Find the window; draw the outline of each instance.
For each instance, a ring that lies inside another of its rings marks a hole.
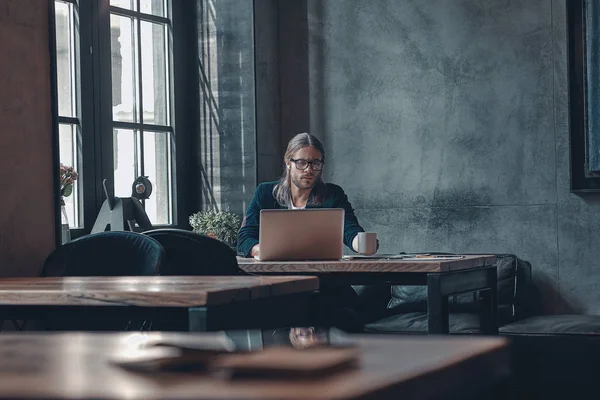
[[[89,233],[104,200],[102,180],[113,183],[115,196],[131,197],[133,181],[140,176],[147,176],[153,185],[150,198],[141,201],[153,225],[171,225],[176,223],[175,149],[173,71],[173,29],[171,0],[54,0],[56,46],[57,98],[59,117],[59,144],[60,162],[74,167],[79,176],[72,195],[64,199],[73,238]]]
[[[56,45],[57,97],[60,113],[58,135],[60,162],[75,167],[80,176],[73,195],[65,199],[73,238],[90,233],[105,199],[103,181],[120,197],[131,197],[135,178],[146,175],[153,185],[149,199],[141,201],[153,225],[172,225],[189,229],[188,216],[200,209],[220,208],[243,214],[246,203],[256,184],[256,134],[254,32],[253,1],[238,0],[47,0],[54,6]]]
[[[133,181],[139,176],[147,176],[153,184],[153,191],[149,200],[143,200],[146,212],[153,224],[171,224],[173,220],[173,131],[170,87],[172,79],[171,68],[170,29],[169,8],[166,0],[110,0],[110,17],[113,145],[114,151],[114,194],[119,197],[131,197]]]
[[[569,78],[570,118],[571,176],[571,190],[579,194],[600,192],[600,111],[600,80],[598,79],[600,54],[600,9],[595,2],[587,0],[575,0],[567,3],[568,19]]]
[[[79,60],[78,5],[76,0],[58,0],[55,2],[56,34],[57,89],[59,120],[59,141],[60,163],[71,166],[80,173],[80,178],[74,186],[72,194],[64,198],[65,205],[70,227],[80,227],[82,223],[81,201],[82,197],[81,150],[81,125],[80,118],[81,114],[79,80]]]

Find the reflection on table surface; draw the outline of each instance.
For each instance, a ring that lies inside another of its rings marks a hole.
[[[336,329],[296,326],[283,329],[209,332],[204,333],[156,332],[122,333],[49,333],[3,334],[0,338],[0,398],[55,399],[95,399],[104,398],[130,400],[221,398],[226,399],[261,399],[390,398],[404,398],[407,392],[415,398],[429,398],[441,395],[451,398],[466,398],[465,390],[485,390],[510,376],[508,340],[497,337],[400,337],[392,335],[350,335]],[[314,346],[345,346],[353,344],[357,347],[329,349]],[[347,354],[353,364],[336,364],[346,359]],[[478,398],[488,398],[476,392]],[[294,350],[298,347],[311,350]]]
[[[246,330],[226,331],[225,334],[234,344],[237,351],[253,351],[272,346],[288,346],[300,349],[319,346],[325,346],[344,347],[353,345],[353,340],[344,332],[336,328],[316,327],[290,327],[286,328],[263,330],[258,329],[252,330]]]

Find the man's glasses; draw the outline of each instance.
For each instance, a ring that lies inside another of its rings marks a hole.
[[[323,170],[322,169],[324,162],[321,160],[316,160],[310,161],[302,159],[290,159],[290,161],[294,162],[295,165],[297,169],[302,170],[306,170],[310,164],[312,170],[317,171]]]

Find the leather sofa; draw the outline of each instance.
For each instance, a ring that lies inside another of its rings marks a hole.
[[[363,313],[366,324],[364,331],[378,333],[427,333],[427,291],[425,286],[389,286],[385,288],[379,287],[378,290],[388,290],[386,309],[374,311],[378,307],[369,302],[369,313]],[[532,290],[531,271],[531,264],[511,254],[497,254],[498,288],[498,318],[499,326],[505,326],[517,321],[520,321],[531,315],[536,315],[540,310],[539,304],[531,294]],[[474,292],[450,297],[449,301],[450,319],[449,324],[451,333],[479,333],[478,303]],[[360,297],[365,297],[364,288],[355,288]]]
[[[576,398],[595,388],[596,375],[600,372],[597,367],[600,362],[600,315],[543,315],[539,297],[531,279],[532,265],[512,254],[497,254],[498,282],[498,311],[499,333],[511,341],[513,352],[513,366],[515,382],[524,398]],[[368,291],[360,287],[355,289],[366,305],[362,308],[365,332],[384,334],[427,334],[426,288],[406,286],[378,287],[379,293],[386,291],[387,295],[377,301],[378,307],[386,300],[384,309],[375,309],[374,295],[366,296]],[[479,321],[477,313],[477,299],[470,293],[449,299],[450,316],[449,323],[451,334],[479,334]]]

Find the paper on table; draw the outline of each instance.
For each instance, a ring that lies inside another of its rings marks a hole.
[[[191,334],[183,334],[163,332],[159,337],[146,343],[145,347],[163,346],[168,347],[172,347],[185,350],[207,350],[226,352],[230,352],[235,350],[235,344],[224,332],[212,333],[202,333],[201,335]]]
[[[461,255],[424,255],[422,256],[407,257],[402,260],[409,261],[435,261],[454,260],[461,259],[465,257]]]
[[[110,362],[125,369],[141,372],[173,371],[178,370],[206,370],[219,355],[235,351],[235,344],[223,333],[204,333],[200,335],[184,335],[173,333],[162,333],[157,337],[152,339],[133,349],[128,353],[113,358]]]
[[[390,260],[397,259],[405,261],[434,261],[455,260],[465,258],[461,255],[437,255],[421,254],[417,255],[413,254],[380,254],[378,255],[353,255],[343,256],[342,260],[358,260],[362,259],[381,260]]]
[[[406,255],[390,254],[377,254],[373,255],[346,255],[342,257],[343,260],[362,259],[372,259],[376,260],[381,259],[403,259],[407,257]]]

